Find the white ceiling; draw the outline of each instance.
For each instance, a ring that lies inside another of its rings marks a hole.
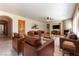
[[[11,13],[25,17],[27,17],[35,19],[42,19],[42,21],[44,17],[45,18],[49,16],[50,17],[54,19],[55,20],[61,20],[71,18],[75,8],[76,4],[70,3],[0,3],[0,10],[3,11],[10,12]]]

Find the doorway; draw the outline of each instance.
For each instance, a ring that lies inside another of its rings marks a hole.
[[[3,34],[4,34],[4,25],[2,24],[0,24],[0,35]]]
[[[12,35],[12,19],[10,17],[6,16],[0,16],[0,37],[3,36],[10,37],[11,39]]]
[[[23,20],[18,20],[18,33],[25,33],[25,21]]]

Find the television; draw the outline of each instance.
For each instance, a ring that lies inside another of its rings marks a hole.
[[[53,25],[53,29],[60,29],[60,25]]]

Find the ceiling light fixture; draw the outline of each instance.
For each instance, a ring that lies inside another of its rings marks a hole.
[[[52,18],[51,17],[47,17],[46,20],[47,22],[52,21]]]

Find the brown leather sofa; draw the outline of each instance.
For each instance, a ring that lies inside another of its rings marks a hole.
[[[54,52],[54,41],[52,40],[47,41],[46,43],[42,45],[40,41],[41,37],[40,39],[40,36],[26,36],[25,40],[24,41],[24,46],[23,53],[22,51],[23,56],[53,56]]]
[[[64,51],[68,52],[70,54],[75,55],[79,55],[79,41],[76,35],[70,35],[69,38],[65,37],[60,37],[60,47],[63,51],[63,55],[64,55]]]
[[[13,50],[14,48],[18,55],[23,49],[23,42],[24,38],[22,34],[16,33],[14,33],[14,35],[12,39],[12,44]]]
[[[12,46],[15,50],[17,53],[18,54],[23,51],[24,47],[24,43],[22,42],[24,42],[24,38],[26,35],[22,33],[14,33],[14,36],[12,38]],[[43,33],[43,30],[42,32],[40,31],[29,31],[27,35],[30,36],[35,36],[35,37],[39,36],[40,33]],[[37,40],[33,40],[35,39],[31,40],[30,39],[26,42],[29,42],[33,44],[34,45],[35,43],[35,46],[37,42],[36,41],[39,41]],[[34,42],[34,41],[35,41],[35,42]]]
[[[25,42],[24,43],[24,47],[22,53],[23,56],[36,56],[37,55],[36,50],[36,48]]]
[[[47,41],[45,44],[44,44],[40,46],[37,50],[37,55],[40,56],[53,56],[54,54],[54,41],[52,40]]]
[[[39,30],[37,31],[31,31],[27,32],[27,35],[34,36],[35,35],[39,35],[40,36],[46,32]]]

